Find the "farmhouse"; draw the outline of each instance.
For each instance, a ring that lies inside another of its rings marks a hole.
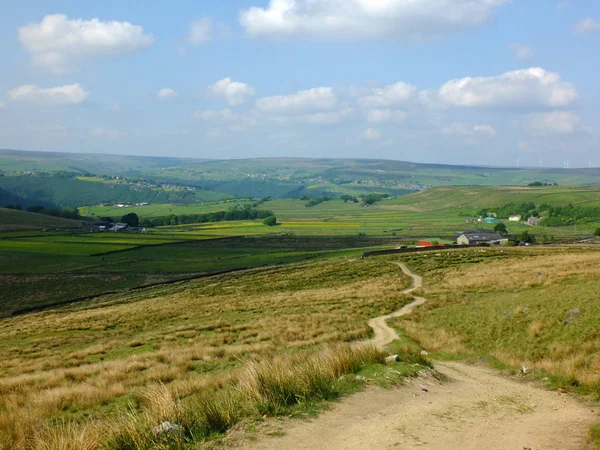
[[[530,216],[527,223],[530,225],[535,226],[539,225],[541,218],[537,217]]]
[[[457,245],[476,245],[480,244],[499,245],[505,245],[508,243],[508,239],[500,235],[490,231],[482,230],[481,231],[467,232],[460,235],[457,240]]]
[[[129,225],[125,223],[115,223],[109,230],[109,231],[116,232],[123,232],[128,230],[129,229]]]
[[[521,221],[521,216],[519,215],[514,215],[509,217],[509,221],[513,222],[517,222]]]

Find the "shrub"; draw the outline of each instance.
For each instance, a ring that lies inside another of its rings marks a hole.
[[[263,224],[269,226],[276,226],[277,224],[277,220],[275,216],[273,215],[267,217],[263,220]]]

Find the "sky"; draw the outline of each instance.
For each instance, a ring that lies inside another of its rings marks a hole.
[[[600,90],[597,83],[600,64],[600,2],[593,0],[218,0],[141,1],[22,0],[2,6],[0,18],[0,148],[27,150],[208,158],[299,157],[378,158],[446,164],[553,167],[600,167]]]

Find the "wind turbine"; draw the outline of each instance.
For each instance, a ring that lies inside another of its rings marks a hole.
[[[593,167],[593,164],[591,160],[588,162],[588,167],[591,168]]]
[[[517,164],[517,168],[520,168],[520,158],[518,158],[516,162]]]
[[[569,169],[569,166],[571,162],[572,161],[566,160],[564,162],[564,167],[565,169]]]
[[[543,168],[543,160],[541,156],[540,155],[539,163],[539,167],[542,168]]]

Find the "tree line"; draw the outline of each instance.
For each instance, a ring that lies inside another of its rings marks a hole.
[[[525,202],[521,203],[509,203],[500,207],[483,209],[477,213],[483,217],[487,217],[490,213],[495,215],[500,219],[507,219],[511,216],[520,215],[522,220],[526,220],[530,217],[543,217],[540,225],[548,227],[556,227],[580,224],[592,223],[600,221],[600,207],[579,206],[570,204],[562,206],[554,206],[547,204],[536,205],[532,202]]]
[[[264,219],[274,215],[273,211],[267,210],[255,209],[245,205],[244,207],[231,209],[227,211],[222,211],[199,214],[190,214],[176,215],[172,214],[167,216],[148,218],[143,218],[139,220],[139,225],[147,228],[170,225],[176,225],[202,223],[229,221]]]

